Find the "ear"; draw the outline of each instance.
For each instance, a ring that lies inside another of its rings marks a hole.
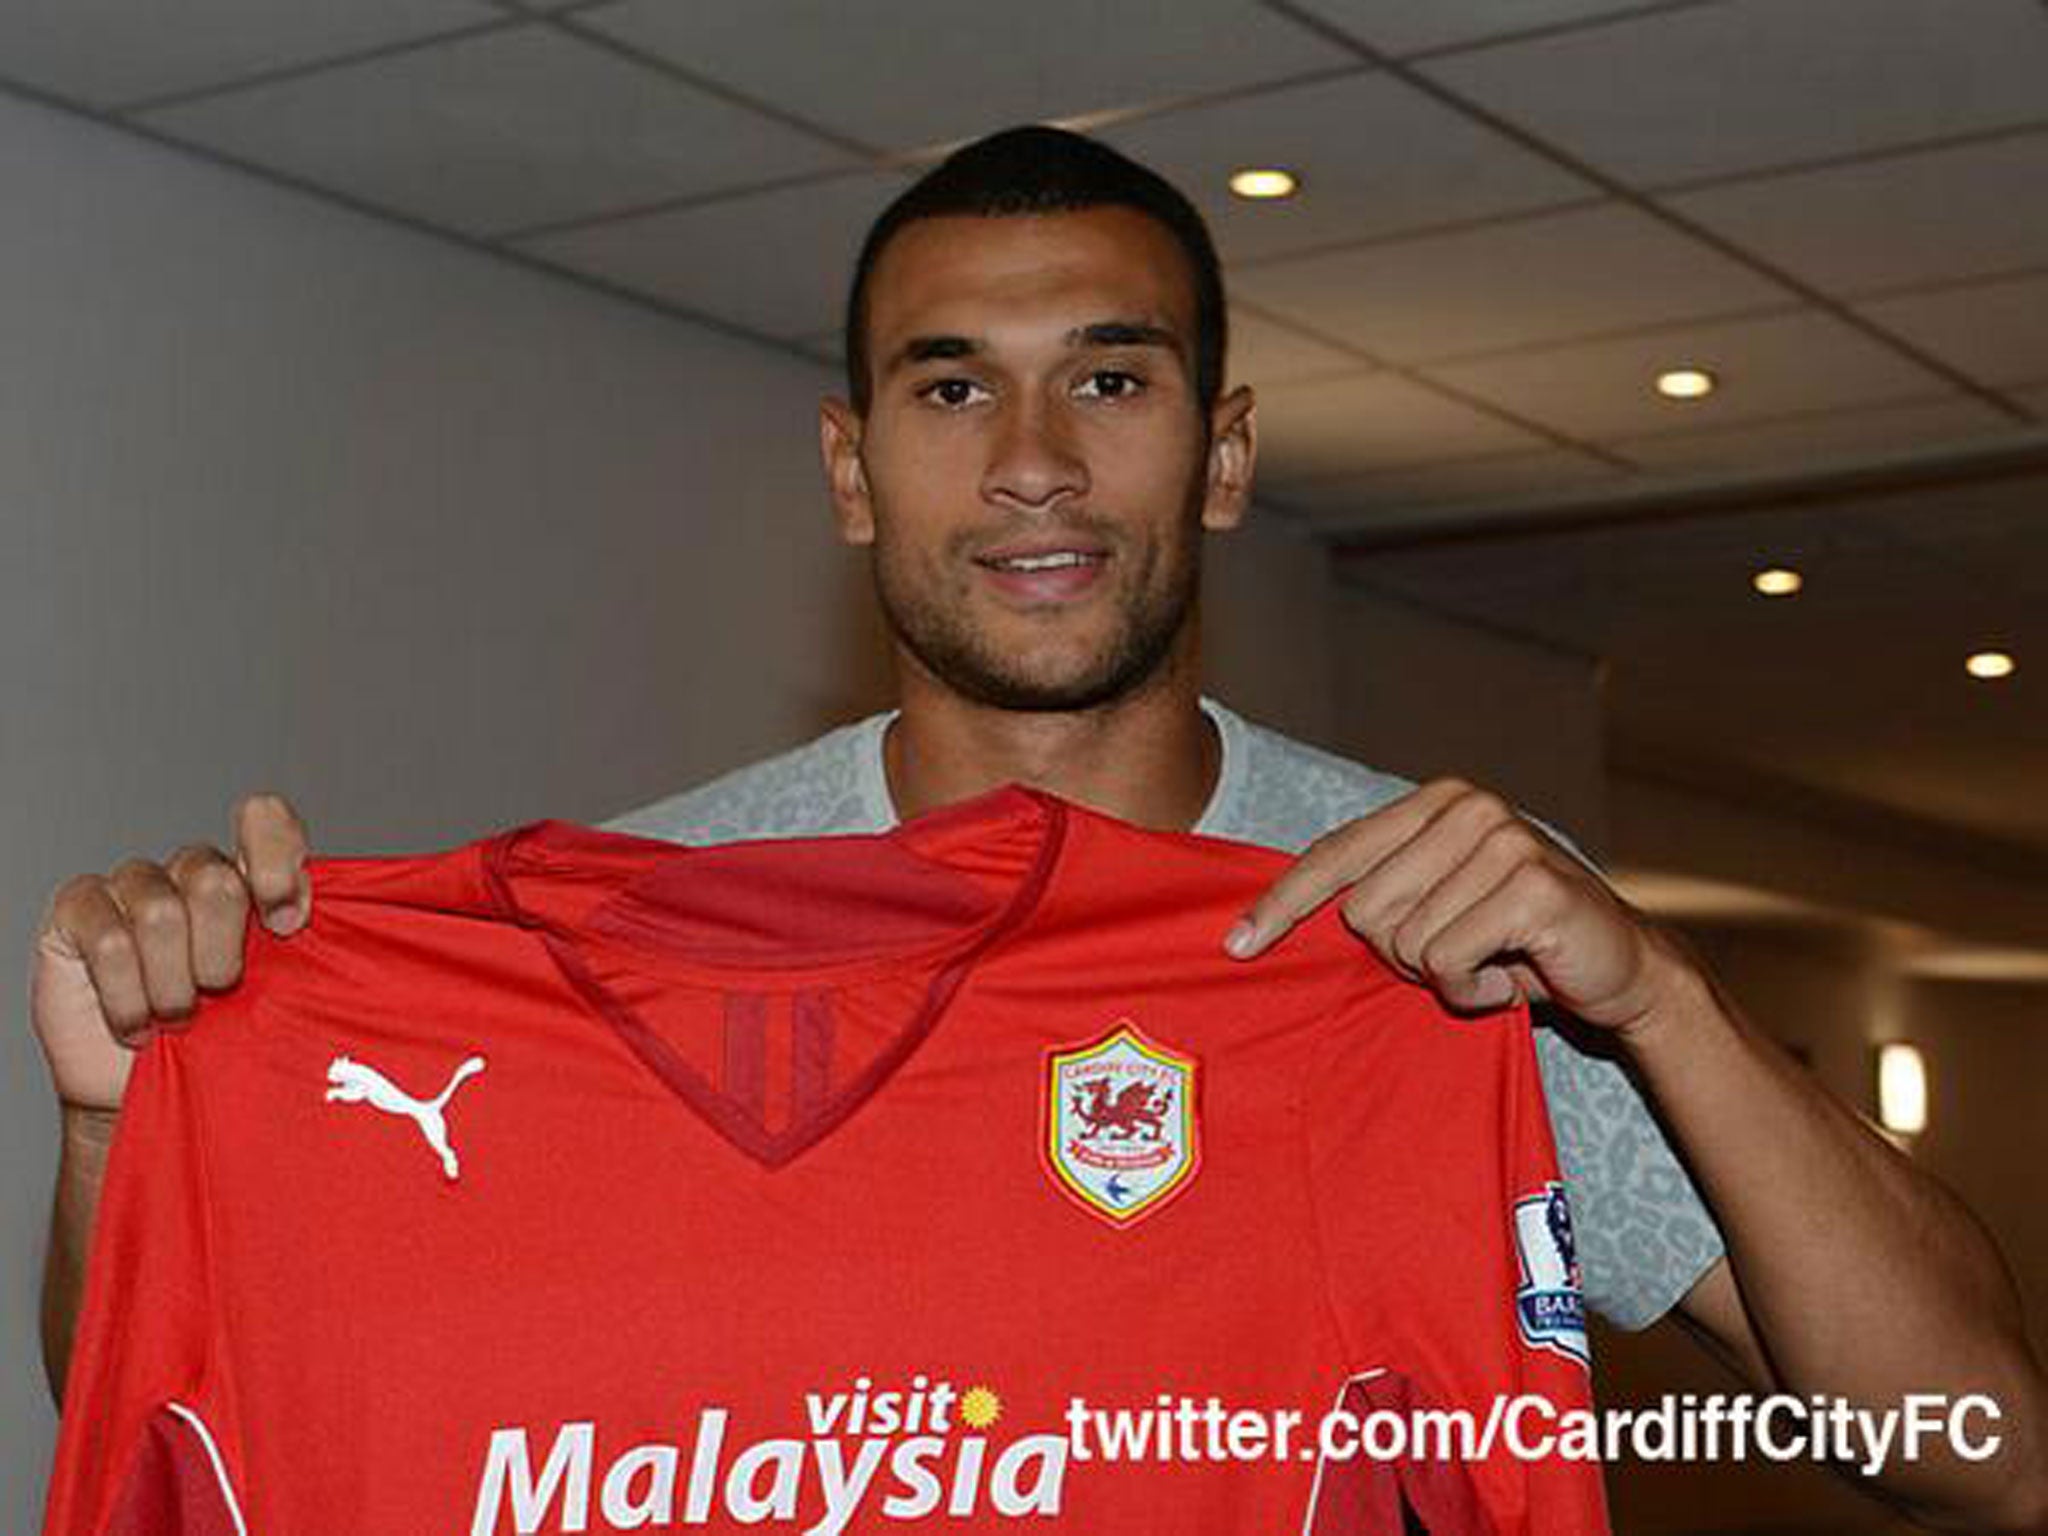
[[[1209,531],[1225,531],[1239,526],[1249,509],[1256,456],[1255,400],[1250,387],[1241,385],[1221,398],[1212,409],[1205,492],[1201,517],[1202,526]]]
[[[842,540],[857,547],[874,543],[875,530],[866,472],[860,454],[864,423],[862,418],[849,402],[834,396],[821,400],[820,413],[821,450],[829,491]]]

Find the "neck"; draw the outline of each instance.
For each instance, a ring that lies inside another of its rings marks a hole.
[[[1186,830],[1198,820],[1211,795],[1220,768],[1221,744],[1199,705],[1196,627],[1190,623],[1159,670],[1131,693],[1093,708],[1069,712],[1006,710],[974,702],[948,689],[906,653],[897,656],[902,708],[884,740],[884,764],[892,801],[904,819],[1017,781],[1135,824],[1165,830]]]

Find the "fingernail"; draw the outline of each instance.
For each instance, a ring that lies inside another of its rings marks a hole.
[[[1253,951],[1255,928],[1250,919],[1241,919],[1230,930],[1224,941],[1225,950],[1236,958],[1247,958]]]

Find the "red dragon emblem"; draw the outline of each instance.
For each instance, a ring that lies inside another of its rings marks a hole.
[[[1088,1136],[1107,1135],[1127,1140],[1134,1138],[1156,1141],[1164,1134],[1164,1117],[1171,1104],[1171,1095],[1144,1082],[1132,1082],[1112,1094],[1111,1078],[1102,1075],[1080,1084],[1085,1093],[1075,1093],[1071,1100],[1074,1115],[1083,1122]]]

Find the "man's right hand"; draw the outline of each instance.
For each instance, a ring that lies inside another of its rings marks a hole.
[[[209,845],[189,845],[159,864],[138,858],[125,861],[105,875],[82,875],[64,882],[55,893],[35,946],[31,984],[32,1023],[49,1065],[56,1094],[67,1112],[110,1121],[119,1108],[135,1051],[157,1028],[176,1029],[191,1017],[200,992],[229,989],[240,980],[247,924],[253,912],[275,935],[295,934],[311,916],[305,827],[283,798],[265,793],[241,800],[234,813],[236,848],[233,857]]]

